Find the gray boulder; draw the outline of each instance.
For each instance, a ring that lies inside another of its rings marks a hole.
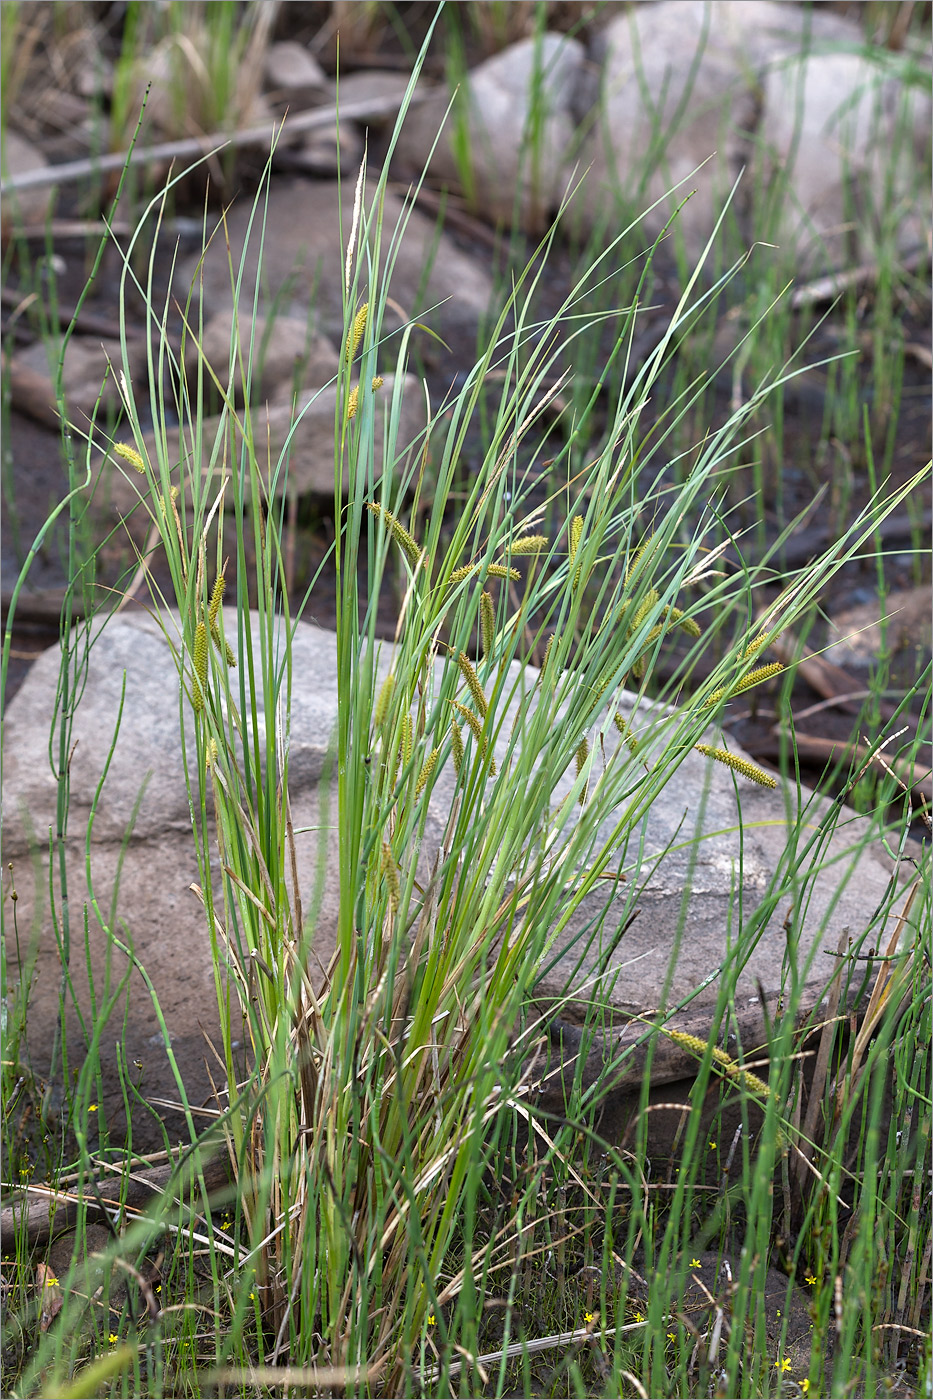
[[[343,182],[276,179],[269,194],[262,241],[261,310],[265,315],[286,314],[307,321],[309,307],[314,307],[320,331],[342,341],[345,248],[352,224],[355,180],[347,177]],[[392,249],[392,297],[407,318],[423,316],[428,308],[440,304],[431,317],[432,329],[473,329],[490,304],[492,284],[488,273],[438,229],[436,221],[416,209],[411,211],[399,246]],[[217,235],[210,244],[200,269],[200,254],[180,264],[178,286],[198,285],[206,316],[233,312],[226,238]],[[260,227],[249,228],[252,211],[249,201],[241,201],[227,214],[225,232],[234,268],[243,267],[239,307],[251,306],[259,273]],[[395,233],[404,212],[404,201],[390,190],[385,197],[379,271],[384,273]],[[365,273],[361,285],[361,299],[367,299]],[[364,204],[371,208],[371,193]]]
[[[118,1119],[122,1103],[114,1045],[123,1038],[131,1078],[141,1078],[141,1092],[165,1102],[179,1096],[140,965],[152,979],[190,1099],[209,1101],[217,1068],[204,1036],[216,1043],[217,1019],[211,947],[203,911],[191,888],[198,878],[191,837],[180,721],[193,753],[190,705],[181,702],[178,667],[157,620],[139,610],[112,619],[95,637],[77,710],[70,761],[71,805],[65,844],[68,863],[72,986],[89,1026],[92,996],[100,1007],[107,976],[113,989],[129,974],[105,1025],[99,1019],[106,1111]],[[799,849],[831,806],[803,790],[764,791],[739,778],[740,806],[731,772],[690,751],[663,795],[613,851],[611,865],[625,872],[626,883],[607,882],[586,901],[556,942],[538,988],[543,1003],[578,1021],[594,999],[603,1007],[606,1026],[622,1032],[630,1020],[694,997],[691,1026],[716,1003],[719,967],[731,956],[742,925],[765,902],[766,913],[737,981],[737,1006],[748,1038],[763,1026],[759,994],[783,987],[790,972],[812,984],[811,1006],[817,1002],[835,964],[821,950],[835,950],[842,928],[863,933],[889,885],[888,865],[863,840],[864,823],[850,818],[820,857],[826,867],[801,904],[802,882],[772,910],[766,907],[769,884],[785,855],[799,800],[808,804]],[[57,919],[49,915],[48,839],[55,826],[56,784],[49,767],[48,738],[57,692],[59,653],[53,648],[36,662],[6,715],[4,784],[4,859],[13,862],[22,975],[31,979],[27,1048],[38,1073],[45,1073],[61,985],[59,925],[63,906],[57,861],[51,873]],[[313,956],[325,966],[334,948],[338,908],[336,798],[323,779],[330,770],[338,698],[335,636],[298,622],[293,640],[290,788],[304,909],[313,909]],[[454,794],[453,773],[444,769],[434,789],[420,858],[426,871],[443,839]],[[668,712],[640,701],[636,724],[650,733],[640,760],[651,755],[651,734]],[[157,1120],[140,1115],[133,1128],[137,1146],[161,1145]],[[659,1056],[656,1074],[676,1079],[685,1073],[684,1063]],[[83,1056],[76,1014],[68,1015],[72,1064]],[[506,715],[496,751],[503,762],[517,700]],[[604,716],[599,726],[609,754],[619,736]],[[572,769],[553,784],[557,803],[572,786]],[[159,1106],[173,1136],[183,1130],[181,1119]],[[379,672],[387,673],[392,647],[383,646]],[[178,620],[167,614],[161,624],[177,636]],[[635,697],[622,695],[621,709],[630,714]],[[92,890],[84,877],[87,839]]]
[[[575,94],[586,54],[581,43],[556,33],[514,43],[471,71],[448,116],[449,93],[437,90],[407,115],[397,148],[397,159],[417,175],[427,166],[431,178],[461,190],[475,209],[494,222],[515,223],[528,233],[539,233],[547,226],[565,191],[571,172],[576,137]]]

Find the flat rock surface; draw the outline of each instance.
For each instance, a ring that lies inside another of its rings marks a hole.
[[[90,1008],[89,962],[99,1005],[109,960],[112,991],[130,968],[126,952],[110,945],[107,924],[151,976],[189,1093],[195,1102],[211,1096],[203,1034],[217,1035],[211,946],[202,910],[189,886],[197,880],[184,775],[180,716],[191,731],[190,705],[180,706],[179,671],[157,621],[141,611],[111,619],[94,641],[75,721],[70,771],[72,796],[67,839],[72,937],[71,971],[79,1002]],[[557,941],[540,986],[542,996],[559,998],[569,980],[573,1016],[595,997],[615,1020],[673,1005],[701,989],[695,1006],[716,1002],[716,975],[741,927],[766,899],[800,803],[809,804],[797,845],[800,852],[830,807],[805,790],[763,790],[740,778],[741,816],[731,771],[690,751],[666,790],[617,850],[614,863],[628,878],[589,897]],[[6,715],[4,788],[4,859],[13,862],[21,949],[35,945],[28,1047],[40,1074],[57,1015],[61,968],[56,937],[48,912],[47,841],[55,823],[56,784],[49,767],[48,740],[58,682],[59,652],[55,647],[37,660]],[[337,714],[336,637],[300,622],[294,632],[290,786],[304,907],[310,909],[318,897],[313,951],[325,964],[334,946],[338,902],[335,818],[322,806]],[[736,989],[747,1000],[786,984],[788,956],[803,979],[825,984],[833,964],[819,949],[835,950],[841,929],[861,934],[888,887],[889,871],[873,846],[859,848],[864,823],[848,818],[821,857],[827,867],[802,901],[785,898],[766,916]],[[146,1092],[174,1100],[177,1095],[150,996],[134,965],[129,980],[125,1058]],[[427,867],[441,841],[453,794],[452,772],[444,771],[434,789],[421,856]],[[120,1103],[112,1046],[120,1039],[126,993],[121,991],[100,1034],[110,1109]],[[640,911],[610,957],[608,976],[596,982],[598,956],[636,909]],[[85,887],[85,839],[89,824],[92,892]],[[160,1139],[154,1123],[142,1121],[138,1140]],[[555,803],[570,789],[571,776],[554,783]],[[392,648],[382,650],[381,669],[387,672]],[[604,724],[607,747],[616,736],[612,724]],[[84,909],[89,915],[85,958]],[[639,709],[643,724],[653,711]]]

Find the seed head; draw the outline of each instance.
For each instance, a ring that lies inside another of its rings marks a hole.
[[[539,534],[529,534],[510,541],[509,551],[513,555],[529,555],[539,553],[548,547],[549,542],[546,536]]]
[[[353,360],[364,333],[368,318],[369,304],[365,302],[357,313],[347,338],[346,353],[346,360],[348,364]]]
[[[480,627],[482,639],[483,658],[487,658],[492,654],[495,636],[495,615],[492,595],[484,590],[481,595],[480,606]]]
[[[724,749],[698,743],[695,747],[697,751],[731,768],[761,786],[773,789],[777,786],[776,778],[749,760],[743,758]]]
[[[457,656],[457,664],[474,700],[484,720],[488,711],[488,704],[477,674],[465,653],[459,652]]]
[[[415,790],[415,797],[419,796],[427,785],[438,759],[440,752],[440,748],[436,747],[431,750],[417,780]]]
[[[135,447],[126,443],[113,444],[111,451],[113,455],[129,463],[140,473],[145,473],[145,463],[143,457]]]

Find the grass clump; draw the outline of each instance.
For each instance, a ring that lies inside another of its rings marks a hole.
[[[317,966],[314,885],[298,864],[289,798],[293,632],[303,608],[288,597],[282,544],[288,452],[268,461],[260,415],[233,396],[249,347],[232,344],[227,381],[200,357],[193,375],[168,342],[148,277],[150,447],[142,430],[141,392],[125,368],[125,460],[168,564],[173,596],[152,595],[175,654],[199,884],[214,961],[223,1072],[216,1120],[200,1139],[189,1111],[194,1187],[166,1200],[111,1248],[136,1271],[156,1236],[170,1231],[184,1307],[124,1305],[111,1360],[103,1337],[81,1342],[70,1302],[50,1325],[17,1385],[25,1395],[53,1381],[139,1394],[205,1393],[214,1385],[386,1395],[467,1393],[744,1394],[874,1392],[927,1308],[928,1202],[920,1178],[931,1119],[927,1070],[908,1047],[929,1043],[929,857],[924,851],[907,898],[893,890],[825,980],[830,1005],[797,1026],[811,966],[794,962],[803,913],[789,919],[785,1001],[765,1045],[722,1050],[715,1037],[733,1023],[737,979],[778,904],[792,894],[796,910],[833,859],[828,843],[840,816],[797,813],[786,858],[756,909],[738,908],[719,975],[711,1038],[660,1027],[696,1063],[673,1175],[658,1183],[648,1175],[648,1072],[642,1074],[629,1146],[600,1140],[593,1123],[600,1096],[659,1035],[655,1022],[585,1084],[579,1060],[560,1115],[541,1107],[550,1036],[535,986],[557,943],[594,890],[620,887],[652,806],[668,801],[682,761],[697,748],[760,783],[775,779],[705,739],[712,707],[777,672],[761,653],[796,620],[916,483],[878,495],[831,551],[791,576],[749,643],[767,568],[719,569],[722,482],[782,369],[693,446],[688,471],[646,455],[644,418],[679,336],[728,284],[703,292],[695,270],[657,348],[620,383],[600,445],[567,421],[545,501],[527,447],[551,398],[557,361],[595,329],[577,308],[621,252],[621,233],[545,322],[532,309],[553,234],[521,276],[477,363],[414,444],[398,439],[412,324],[390,336],[383,327],[403,219],[381,273],[383,173],[346,232],[345,335],[334,421],[338,703],[329,799],[322,783],[321,828],[336,827],[339,897],[332,958]],[[760,1303],[770,1264],[780,1253],[793,1279],[812,1279],[813,1336],[791,1357],[786,1325],[775,1336]],[[879,936],[895,903],[899,911],[860,1031],[847,1020],[865,940]],[[738,1125],[713,1195],[707,1186],[709,1095]],[[237,1182],[222,1221],[207,1211],[204,1160],[220,1144]],[[393,648],[377,642],[378,593],[391,572],[405,589]],[[481,468],[463,485],[460,454],[494,383]],[[680,671],[648,695],[656,660],[675,629],[692,642]],[[609,950],[624,936],[637,890],[605,905]],[[714,634],[724,653],[708,680],[688,688],[699,647]],[[614,358],[631,354],[641,289],[620,321]],[[214,438],[205,437],[204,396],[211,383],[225,405]],[[608,952],[591,980],[595,1020],[613,975]],[[699,1270],[711,1308],[704,1322],[684,1300]],[[207,494],[205,464],[226,463],[219,493]],[[820,1044],[812,1077],[798,1058],[814,1036]],[[165,444],[176,419],[185,449],[175,462]],[[132,247],[125,256],[123,311],[134,284]],[[709,1256],[732,1261],[729,1274],[702,1273]],[[397,376],[391,397],[377,391],[388,361]],[[382,457],[374,455],[376,415],[384,418]],[[188,297],[187,335],[201,339]],[[261,194],[252,236],[263,240]]]

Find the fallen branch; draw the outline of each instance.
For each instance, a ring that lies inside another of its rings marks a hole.
[[[214,133],[200,137],[180,139],[134,150],[81,159],[22,172],[0,182],[0,194],[6,196],[14,192],[70,183],[83,178],[118,171],[127,168],[212,155],[224,149],[255,146],[271,148],[276,138],[283,130],[283,121],[248,128],[231,134]],[[339,108],[339,119],[364,121],[393,115],[401,105],[401,96],[397,94],[342,104]],[[287,118],[287,135],[292,136],[334,124],[338,118],[338,106],[334,104]],[[430,92],[412,94],[411,105],[424,101]]]

